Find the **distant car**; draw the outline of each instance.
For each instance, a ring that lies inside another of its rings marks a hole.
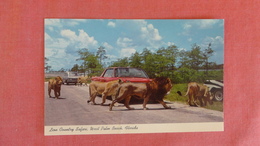
[[[79,78],[75,78],[69,77],[70,78],[65,78],[63,82],[64,83],[68,85],[71,84],[75,84],[76,86],[78,79]]]
[[[120,79],[124,81],[135,82],[139,83],[143,83],[150,82],[151,80],[148,76],[144,70],[138,68],[124,67],[111,67],[106,69],[105,69],[101,75],[102,76],[96,77],[92,77],[91,81],[96,81],[107,82],[115,80]]]
[[[223,92],[224,84],[223,80],[206,80],[204,83],[205,85],[209,87],[209,91],[213,94],[214,100],[219,101],[223,101],[224,95],[223,97]]]

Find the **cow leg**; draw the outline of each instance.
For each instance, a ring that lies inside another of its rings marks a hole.
[[[58,99],[57,91],[54,90],[55,98]]]
[[[89,101],[88,99],[87,103],[91,102],[92,95],[90,86],[89,88]]]
[[[49,88],[48,90],[49,98],[51,98],[51,89]]]
[[[114,104],[124,99],[123,98],[122,96],[121,98],[120,98],[113,100],[111,104],[110,105],[109,111],[111,111],[113,106],[114,106]]]
[[[124,99],[125,96],[118,96],[118,98],[115,97],[115,101],[114,99],[110,105],[109,111],[111,111],[113,106],[114,106],[115,103],[119,102]]]
[[[191,106],[192,106],[191,101],[192,103],[192,95],[189,94],[188,104]]]
[[[166,105],[166,103],[162,100],[158,100],[159,103],[162,104],[165,109],[171,109],[171,107]]]
[[[109,111],[112,111],[112,109],[116,101],[117,100],[113,100],[111,104],[110,105]]]
[[[205,102],[205,98],[202,97],[198,97],[198,98],[200,102],[200,106],[203,107]],[[203,98],[204,102],[203,104],[202,98]]]
[[[93,105],[96,105],[95,100],[95,99],[97,95],[97,93],[94,93],[94,94],[91,99],[91,100],[93,103]]]
[[[95,100],[96,94],[97,96],[97,91],[95,90],[96,91],[91,91],[91,89],[89,86],[89,94],[90,96],[88,101],[86,102],[90,103],[92,101],[94,106],[95,104],[96,106]]]
[[[206,96],[202,99],[204,99],[205,106],[207,106],[207,102],[212,105],[213,104],[209,97]]]
[[[199,104],[197,102],[197,96],[194,96],[193,102],[198,108],[199,106]]]
[[[206,107],[207,105],[207,101],[206,97],[203,97],[204,103]]]
[[[102,95],[102,101],[101,105],[103,106],[106,100],[107,94],[103,92]]]
[[[90,100],[87,101],[88,103],[92,101],[93,103],[91,104],[96,105],[95,100],[95,96],[96,98],[97,93],[95,93],[90,95]]]
[[[146,108],[146,105],[149,100],[149,98],[147,96],[145,99],[144,97],[143,106],[143,110],[147,110],[149,108]]]
[[[115,95],[110,96],[112,97],[112,101],[114,101],[116,99],[115,96]],[[114,106],[118,106],[118,102],[116,102],[115,101]]]
[[[54,93],[56,100],[58,98],[57,91],[58,93],[57,89],[58,90],[55,86],[54,89],[53,88],[54,92]]]
[[[61,88],[58,88],[57,93],[59,97],[60,95]]]
[[[133,110],[135,108],[131,108],[129,105],[129,101],[130,103],[131,96],[127,96],[125,100],[125,105],[129,110]]]

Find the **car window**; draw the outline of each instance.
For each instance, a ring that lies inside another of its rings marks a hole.
[[[107,69],[103,77],[113,77],[113,69]]]
[[[133,68],[120,68],[116,69],[116,77],[137,77],[144,78],[148,78],[147,75],[142,71],[144,70]]]

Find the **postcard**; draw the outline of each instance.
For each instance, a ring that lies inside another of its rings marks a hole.
[[[224,19],[218,19],[58,19],[45,18],[44,23],[44,43],[45,59],[44,70],[45,74],[44,93],[44,132],[45,136],[58,135],[117,134],[152,133],[198,132],[205,132],[224,131],[224,82],[223,78],[224,70]]]

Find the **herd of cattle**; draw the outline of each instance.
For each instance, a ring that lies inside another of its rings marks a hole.
[[[165,77],[158,77],[153,79],[147,83],[139,83],[125,82],[120,79],[108,82],[92,81],[89,85],[89,98],[88,103],[92,102],[92,104],[96,105],[95,99],[97,95],[102,95],[102,101],[101,106],[105,103],[107,96],[112,96],[112,102],[109,109],[111,111],[114,105],[118,102],[124,100],[124,105],[129,109],[135,109],[129,106],[129,102],[132,97],[143,99],[143,109],[145,110],[147,109],[146,105],[149,100],[153,100],[158,102],[163,105],[164,109],[172,108],[169,106],[167,106],[163,99],[166,94],[168,94],[173,86],[171,80]],[[213,104],[212,99],[211,93],[209,91],[207,86],[199,84],[195,82],[188,83],[188,88],[185,96],[189,95],[188,96],[188,103],[191,107],[192,105],[199,106],[206,106],[208,101],[210,105]],[[51,98],[51,90],[54,90],[55,99],[60,97],[61,86],[63,82],[62,77],[58,76],[53,79],[50,79],[48,83],[48,94]],[[78,80],[78,85],[82,84],[80,77]],[[176,92],[182,97],[181,91]],[[195,101],[199,100],[200,104]]]

